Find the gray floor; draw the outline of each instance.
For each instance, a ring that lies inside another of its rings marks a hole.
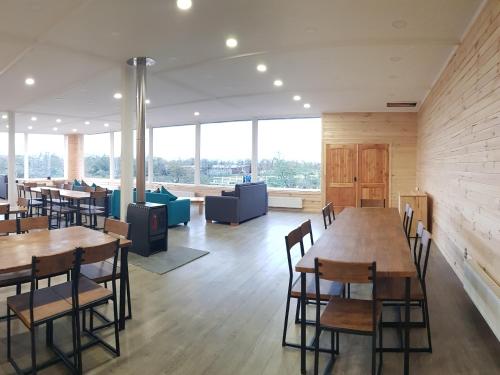
[[[84,352],[83,359],[86,374],[299,374],[299,350],[281,347],[281,339],[288,274],[284,244],[284,235],[303,220],[312,217],[315,237],[319,237],[323,231],[320,215],[275,212],[237,227],[207,223],[193,210],[191,223],[186,227],[180,226],[170,230],[170,244],[211,251],[208,255],[164,275],[158,275],[131,265],[131,279],[134,318],[121,335],[122,357],[114,358],[99,347]],[[434,354],[411,354],[411,374],[500,374],[500,345],[465,293],[459,281],[438,251],[432,251],[428,283]],[[341,352],[333,370],[333,374],[368,374],[370,365],[369,342],[367,338],[341,336]],[[14,325],[14,354],[27,364],[28,337],[24,328],[17,321]],[[385,354],[383,374],[402,374],[402,358],[400,354]],[[5,354],[5,323],[0,321],[0,374],[14,374]],[[56,325],[56,342],[67,343],[68,323],[63,321]],[[289,327],[289,340],[298,340],[298,327],[291,323]],[[412,342],[418,344],[424,336],[424,330],[412,332]],[[49,374],[65,373],[64,367],[57,366],[43,372]],[[396,335],[384,330],[386,343],[395,343]],[[41,358],[49,355],[43,349],[43,330],[39,330]],[[4,305],[5,296],[13,290],[4,290],[0,296],[0,303]],[[312,355],[308,355],[308,369],[312,374]],[[322,354],[320,363],[323,367],[328,357]],[[354,293],[364,293],[361,288]],[[325,335],[325,345],[329,338]]]

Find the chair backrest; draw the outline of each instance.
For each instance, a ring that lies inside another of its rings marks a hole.
[[[417,251],[418,245],[422,236],[424,228],[423,222],[420,219],[417,224],[417,228],[416,230],[414,244],[413,249],[414,263],[417,264]]]
[[[25,195],[25,188],[23,184],[17,184],[17,191],[18,197],[24,197]]]
[[[20,207],[28,209],[29,207],[29,199],[22,197],[18,197],[17,202],[17,206]]]
[[[32,256],[32,275],[34,279],[38,279],[47,277],[53,275],[62,274],[70,270],[74,267],[75,263],[76,256],[76,250],[67,251],[67,252],[44,256]]]
[[[8,215],[10,211],[10,205],[8,204],[0,204],[0,215]]]
[[[315,244],[314,243],[311,220],[309,219],[301,224],[300,227],[302,234],[302,238],[303,238],[309,234],[310,238],[311,245]]]
[[[408,239],[410,238],[411,232],[410,234],[413,218],[414,212],[411,206],[408,207],[408,208],[406,224],[405,229],[405,233]]]
[[[430,252],[432,236],[430,232],[424,229],[422,235],[420,242],[419,250],[417,260],[417,270],[420,278],[425,284],[425,280]],[[422,256],[423,258],[423,265],[422,262]]]
[[[3,235],[14,234],[18,232],[17,224],[17,220],[1,220],[0,223],[0,235]]]
[[[117,235],[122,237],[126,239],[130,239],[130,224],[125,222],[113,219],[107,218],[105,218],[104,225],[104,230],[103,228],[104,233],[109,233]]]
[[[43,197],[48,198],[50,199],[51,197],[51,193],[50,189],[46,188],[41,188],[40,191],[40,193]]]
[[[81,260],[81,264],[86,264],[99,262],[104,261],[110,258],[116,258],[118,250],[119,245],[119,241],[118,239],[114,241],[100,245],[85,247],[81,248],[82,253]]]
[[[329,202],[322,208],[322,212],[325,230],[326,229],[329,227],[327,226],[332,224],[332,214],[333,212],[332,207],[334,205],[330,202]],[[327,221],[328,218],[328,223]]]
[[[384,208],[386,207],[386,203],[385,199],[361,199],[360,202],[360,207],[365,208]]]
[[[304,256],[304,252],[303,237],[301,227],[293,229],[288,235],[285,236],[285,241],[286,247],[287,257],[289,272],[289,286],[290,288],[293,280],[293,268],[291,252],[294,247],[299,244],[301,255],[302,258]]]
[[[335,281],[343,283],[361,283],[365,284],[374,282],[374,278],[376,274],[376,262],[371,263],[343,262],[334,261],[326,259],[316,258],[315,261],[315,267],[318,272],[319,278],[324,280]]]
[[[63,189],[66,190],[72,190],[73,185],[70,183],[66,183],[64,184],[63,185]]]
[[[32,230],[48,230],[49,226],[49,220],[48,216],[41,216],[37,217],[33,217],[23,218],[19,219],[19,232],[23,233],[28,232]]]
[[[35,182],[24,182],[25,189],[27,187],[31,188],[33,187],[37,187],[37,183]]]
[[[50,194],[51,200],[56,200],[60,202],[61,202],[61,198],[60,191],[56,189],[52,189],[51,191],[50,189]]]

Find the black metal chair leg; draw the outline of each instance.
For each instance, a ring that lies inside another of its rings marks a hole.
[[[295,316],[295,324],[299,324],[299,320],[300,306],[300,299],[297,299],[296,313]]]
[[[428,341],[428,348],[431,353],[432,353],[432,347],[431,336],[430,323],[428,307],[427,299],[425,299],[424,302],[425,307],[424,318],[426,322],[427,335]]]
[[[10,362],[11,358],[11,324],[10,313],[10,309],[11,308],[7,307],[7,358]]]
[[[129,278],[128,274],[126,279],[127,287],[126,291],[127,295],[127,299],[128,315],[128,319],[131,319],[132,317],[132,309],[131,298],[130,285]]]
[[[120,356],[120,352],[119,335],[118,313],[117,303],[116,292],[113,299],[113,309],[114,319],[115,339],[115,344],[116,352],[117,356]]]
[[[290,289],[287,295],[287,299],[285,313],[284,325],[282,339],[282,346],[285,346],[286,344],[286,336],[288,323],[288,319],[290,303]]]
[[[36,360],[36,343],[35,332],[35,328],[34,326],[30,328],[31,344],[31,355],[32,369],[31,374],[32,374],[36,375],[37,371]]]
[[[314,343],[315,352],[314,353],[314,374],[317,375],[318,375],[319,359],[319,342],[321,331],[321,330],[317,325],[316,330],[316,335]]]

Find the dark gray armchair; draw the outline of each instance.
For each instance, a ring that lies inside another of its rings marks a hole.
[[[205,216],[207,221],[215,221],[229,223],[236,225],[247,220],[263,215],[267,214],[268,208],[268,204],[267,185],[263,182],[252,183],[236,184],[234,192],[223,192],[221,196],[207,196],[205,199]]]

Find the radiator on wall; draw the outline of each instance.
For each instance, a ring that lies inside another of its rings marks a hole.
[[[475,261],[469,258],[465,261],[463,282],[464,288],[500,342],[500,285]]]
[[[273,196],[269,196],[268,199],[268,205],[269,207],[278,208],[295,208],[299,209],[303,208],[303,199],[298,197],[291,197]]]

